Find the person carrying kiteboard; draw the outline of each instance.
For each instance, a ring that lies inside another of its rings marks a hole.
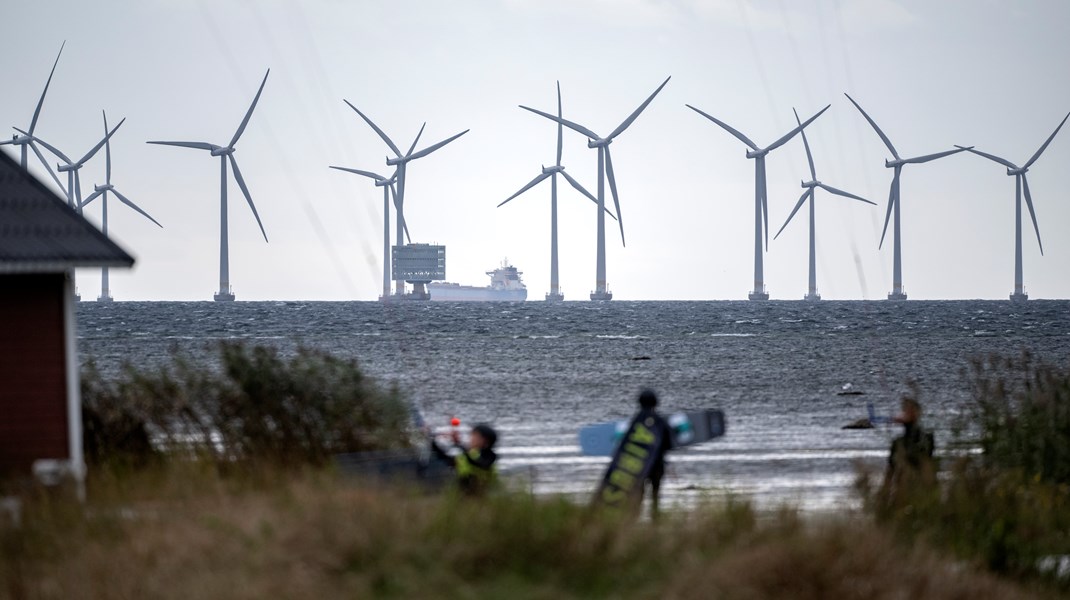
[[[903,426],[903,435],[894,439],[890,449],[887,468],[883,485],[883,492],[888,501],[893,504],[905,499],[902,494],[908,493],[919,484],[928,487],[936,481],[936,465],[933,457],[934,449],[934,435],[923,427],[921,423],[922,407],[913,397],[905,396],[901,402],[901,414],[892,419]]]
[[[481,423],[473,427],[469,435],[469,442],[467,447],[462,444],[456,426],[451,432],[452,445],[458,449],[459,453],[452,455],[431,437],[430,442],[431,450],[438,459],[446,463],[454,469],[458,488],[468,496],[481,496],[497,484],[496,454],[493,449],[498,437],[496,431],[489,424]]]
[[[595,496],[594,502],[603,506],[626,508],[638,511],[648,482],[651,488],[651,518],[658,517],[660,485],[665,472],[665,455],[672,445],[672,434],[669,424],[656,410],[658,400],[655,392],[645,388],[639,395],[640,410],[632,419],[619,444]]]

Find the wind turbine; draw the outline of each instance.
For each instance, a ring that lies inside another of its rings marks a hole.
[[[900,178],[903,166],[907,164],[920,164],[961,152],[968,148],[957,148],[953,150],[906,159],[901,158],[887,136],[881,130],[870,116],[845,92],[846,96],[872,127],[892,154],[895,160],[885,160],[886,168],[894,169],[893,178],[891,184],[886,218],[879,248],[883,245],[889,222],[894,212],[894,224],[893,239],[894,243],[893,264],[893,291],[887,295],[889,300],[907,300],[907,295],[903,290],[902,277],[900,217]]]
[[[763,250],[762,239],[765,238],[765,250],[768,251],[768,205],[765,160],[767,154],[786,143],[827,110],[830,104],[767,147],[762,148],[734,128],[688,103],[686,106],[723,128],[750,148],[746,153],[746,158],[755,160],[755,231],[754,254],[754,290],[747,295],[750,300],[768,300],[769,296],[765,288],[764,279]]]
[[[386,157],[386,165],[396,167],[395,175],[397,179],[396,188],[397,238],[400,242],[402,234],[402,229],[405,223],[404,214],[404,199],[407,165],[411,161],[424,157],[439,149],[467,133],[467,129],[455,135],[421,150],[414,152],[426,124],[422,125],[414,141],[406,153],[402,154],[396,144],[375,124],[363,113],[347,100],[343,99],[345,103],[357,113],[381,138],[395,155],[395,158]],[[405,294],[405,281],[398,278],[395,282],[395,293],[399,298]]]
[[[502,206],[548,178],[551,180],[551,229],[550,292],[546,294],[545,300],[549,302],[559,302],[564,300],[564,296],[560,291],[558,265],[557,194],[557,174],[561,175],[577,190],[593,201],[598,205],[598,200],[572,177],[567,173],[561,164],[563,144],[563,124],[558,121],[556,165],[548,168],[543,165],[541,173],[522,188],[497,206]],[[558,109],[558,119],[562,117],[560,86],[559,81],[557,87]]]
[[[1015,177],[1016,185],[1015,226],[1015,286],[1014,291],[1010,296],[1011,301],[1024,301],[1028,299],[1028,295],[1024,292],[1023,281],[1022,236],[1022,196],[1024,191],[1025,199],[1036,234],[1041,254],[1043,256],[1043,249],[1036,217],[1026,176],[1029,169],[1038,159],[1051,142],[1070,116],[1070,112],[1032,157],[1021,168],[1007,160],[991,154],[975,150],[971,147],[955,146],[989,159],[1005,166],[1007,175]]]
[[[162,225],[147,213],[131,201],[114,187],[111,182],[111,162],[110,141],[106,141],[105,145],[106,159],[106,183],[102,186],[95,185],[93,193],[80,203],[79,208],[83,209],[98,197],[102,199],[102,232],[108,237],[108,191],[112,192],[121,202],[162,228]],[[100,302],[111,302],[109,283],[109,270],[106,265],[102,270],[101,296],[96,299]],[[105,132],[108,133],[106,114],[102,111]]]
[[[373,172],[338,166],[330,166],[330,168],[356,174],[373,179],[376,187],[383,187],[384,240],[383,279],[383,294],[380,300],[386,300],[390,295],[390,266],[391,262],[390,249],[390,214],[389,209],[391,193],[394,196],[395,210],[398,210],[397,193],[394,187],[397,181],[397,172],[388,178]],[[408,236],[407,224],[401,223],[406,236]]]
[[[558,123],[588,137],[588,147],[598,151],[597,224],[596,287],[589,297],[593,301],[608,301],[612,299],[612,294],[608,289],[606,276],[605,225],[606,213],[604,188],[607,177],[615,206],[615,212],[624,245],[624,234],[623,225],[609,145],[634,122],[672,77],[668,77],[648,98],[607,136],[600,136],[590,129],[557,116],[524,106],[519,107]]]
[[[43,91],[36,106],[30,125],[25,132],[19,130],[20,135],[13,135],[11,139],[0,141],[0,145],[12,145],[20,148],[20,164],[23,170],[27,169],[28,148],[32,150],[60,189],[65,191],[56,174],[35,144],[34,134],[36,127],[51,80],[65,45],[64,41],[57,56]]]
[[[211,156],[220,158],[221,177],[220,200],[220,285],[219,290],[214,296],[214,301],[233,301],[235,297],[231,289],[229,278],[229,253],[227,189],[228,185],[227,170],[228,160],[233,170],[234,178],[242,192],[254,216],[266,242],[269,241],[246,184],[234,156],[235,146],[245,130],[266,83],[270,70],[268,69],[258,90],[240,125],[227,145],[221,146],[205,142],[161,141],[150,141],[146,143],[190,148],[210,151]]]
[[[80,169],[103,147],[107,144],[111,136],[125,123],[125,118],[111,130],[105,132],[105,136],[99,142],[77,161],[73,161],[65,154],[47,142],[20,129],[15,128],[18,132],[28,136],[34,143],[42,145],[57,157],[65,163],[56,167],[59,172],[66,172],[68,177],[68,184],[66,190],[66,194],[69,206],[82,214],[82,201],[80,185]]]
[[[822,299],[817,291],[816,276],[815,214],[815,196],[816,188],[820,188],[830,193],[870,204],[875,206],[875,203],[853,194],[828,186],[817,179],[815,167],[805,131],[800,131],[808,161],[811,177],[810,182],[800,182],[805,191],[782,227],[774,237],[775,240],[783,231],[805,202],[809,201],[809,288],[804,300],[815,301]],[[793,109],[797,122],[801,125],[797,111]]]

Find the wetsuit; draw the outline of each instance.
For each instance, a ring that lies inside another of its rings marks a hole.
[[[655,428],[659,428],[661,432],[661,443],[656,450],[651,469],[648,475],[648,479],[651,485],[652,514],[657,515],[659,507],[660,484],[665,472],[665,455],[671,448],[672,442],[671,429],[666,420],[652,408],[644,408],[638,412],[632,421],[645,421],[648,417],[653,419]]]
[[[456,445],[462,452],[454,457],[432,440],[431,448],[436,457],[453,467],[456,473],[458,485],[462,492],[471,495],[480,495],[492,487],[497,482],[496,453],[491,449],[466,449],[462,446]]]

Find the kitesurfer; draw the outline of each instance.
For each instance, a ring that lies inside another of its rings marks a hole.
[[[895,502],[897,496],[915,484],[935,482],[936,465],[933,458],[934,444],[934,435],[922,427],[921,421],[922,407],[913,397],[905,396],[901,403],[901,414],[893,419],[903,426],[903,435],[894,439],[891,447],[883,486],[889,500]]]
[[[484,494],[497,483],[497,470],[495,465],[497,456],[493,449],[498,437],[496,431],[488,424],[483,423],[475,425],[470,432],[467,447],[461,443],[459,433],[455,428],[451,432],[451,443],[460,451],[454,456],[432,439],[431,448],[436,457],[450,465],[455,471],[459,489],[466,494],[475,496]]]
[[[633,419],[633,423],[644,422],[650,430],[657,429],[661,431],[660,444],[654,450],[653,462],[647,478],[651,488],[651,515],[656,518],[659,511],[659,497],[661,481],[665,472],[665,455],[671,448],[672,441],[671,430],[667,422],[656,410],[658,399],[654,391],[650,389],[645,389],[640,392],[639,399],[640,410]]]

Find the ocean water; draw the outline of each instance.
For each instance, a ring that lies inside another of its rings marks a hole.
[[[966,373],[970,357],[1028,351],[1051,363],[1070,364],[1070,301],[1031,301],[1025,305],[1002,301],[818,302],[615,302],[606,304],[568,303],[479,304],[339,302],[243,302],[230,304],[161,302],[79,303],[77,313],[81,360],[93,359],[105,374],[115,373],[126,360],[146,369],[166,362],[175,347],[212,361],[218,340],[238,340],[275,346],[287,353],[302,345],[357,359],[371,376],[398,386],[421,407],[431,425],[446,426],[452,415],[469,424],[488,420],[501,431],[502,468],[528,477],[535,492],[586,496],[596,487],[607,460],[580,455],[575,433],[585,424],[629,417],[641,387],[655,388],[665,409],[721,408],[727,415],[728,431],[722,439],[672,453],[664,491],[666,502],[684,504],[729,493],[746,496],[764,507],[788,503],[810,510],[835,510],[856,504],[850,490],[857,461],[880,468],[896,430],[888,428],[846,432],[840,427],[866,415],[866,403],[872,402],[880,414],[891,414],[911,380],[919,387],[927,425],[936,430],[938,451],[950,439],[948,428],[970,391]],[[865,395],[838,395],[845,384]]]

